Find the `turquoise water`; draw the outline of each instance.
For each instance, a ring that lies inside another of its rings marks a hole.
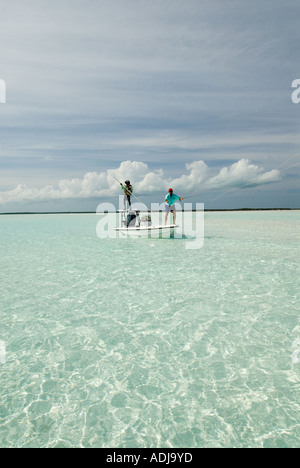
[[[0,447],[7,447],[246,447],[298,447],[300,439],[299,388],[300,366],[299,263],[300,211],[205,213],[205,236],[203,248],[188,250],[184,239],[99,239],[95,233],[99,217],[92,215],[32,215],[0,216],[1,283],[0,340],[5,344],[5,353],[0,360]]]

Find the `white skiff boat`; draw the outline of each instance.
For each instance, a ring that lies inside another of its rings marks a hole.
[[[152,225],[151,213],[149,212],[141,216],[141,212],[137,210],[118,210],[121,215],[121,223],[120,227],[115,228],[120,237],[137,237],[160,238],[169,238],[174,236],[175,230],[178,226],[174,224],[164,225]]]

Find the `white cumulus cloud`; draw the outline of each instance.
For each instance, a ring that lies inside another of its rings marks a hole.
[[[281,179],[280,170],[272,170],[267,172],[262,168],[253,164],[248,159],[242,159],[230,166],[222,168],[218,174],[210,177],[210,169],[204,161],[195,161],[185,165],[186,171],[180,177],[174,178],[167,177],[162,169],[151,171],[146,163],[135,161],[123,161],[117,169],[110,169],[105,172],[88,172],[82,178],[64,179],[58,181],[57,185],[48,185],[38,188],[29,187],[22,184],[11,190],[0,192],[0,205],[13,202],[21,202],[25,200],[34,201],[66,199],[82,199],[108,197],[120,194],[119,181],[130,179],[134,187],[134,193],[158,193],[166,191],[171,186],[180,193],[196,193],[203,190],[213,190],[233,187],[235,188],[252,187],[276,182]]]
[[[212,189],[236,187],[253,187],[265,184],[279,181],[281,178],[279,170],[274,170],[267,172],[262,168],[253,164],[247,159],[242,159],[228,167],[222,168],[217,176],[213,177],[206,182],[206,187]]]

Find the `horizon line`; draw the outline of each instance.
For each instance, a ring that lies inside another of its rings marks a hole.
[[[112,211],[110,212],[106,210],[102,212],[92,211],[41,211],[43,212],[35,211],[23,211],[25,212],[20,211],[16,212],[0,212],[0,215],[33,215],[66,214],[88,214],[111,213],[119,213],[120,210]],[[276,207],[278,208],[239,208],[217,209],[210,209],[198,210],[194,209],[190,210],[185,210],[183,211],[195,212],[199,211],[210,212],[219,212],[242,211],[299,211],[300,208],[282,208]],[[148,210],[148,211],[161,213],[165,211],[162,210]]]

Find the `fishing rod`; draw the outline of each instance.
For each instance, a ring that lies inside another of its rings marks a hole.
[[[283,173],[292,168],[300,165],[300,162],[294,162],[294,160],[300,157],[300,154],[296,154],[281,163],[276,169],[279,170]],[[210,197],[210,201],[214,201],[219,199],[225,196],[230,193],[240,190],[250,188],[254,188],[255,185],[247,182],[237,187],[233,187],[223,191],[213,198]],[[187,196],[182,197],[183,201],[184,200],[200,197],[198,196],[203,196],[203,192],[198,194]],[[141,200],[132,193],[130,194],[140,203],[145,204]],[[114,176],[113,176],[116,181],[122,185],[124,185]],[[162,194],[162,192],[156,193],[156,196]],[[150,196],[150,194],[145,194],[142,196]],[[292,164],[288,165],[291,162],[293,162]],[[150,211],[152,210],[147,210]]]
[[[201,194],[196,194],[196,195],[185,197],[183,197],[183,200],[186,200],[187,199],[199,197]]]
[[[182,200],[189,199],[187,198],[192,198],[200,196],[200,194],[196,195],[186,197],[182,197]],[[153,194],[157,196],[159,195],[163,195],[166,193],[164,192],[156,192]],[[151,194],[147,193],[149,194],[143,194],[143,196],[147,196],[148,197],[154,195],[150,193]]]
[[[234,187],[224,191],[221,194],[214,198],[209,201],[214,201],[220,198],[221,198],[227,194],[241,189],[252,188],[254,186],[250,183],[248,182],[238,187]],[[280,168],[296,158],[299,158],[300,154],[298,154],[291,157],[278,166],[277,169],[281,169]],[[286,172],[287,170],[300,165],[299,161],[287,167],[283,167],[281,171]],[[196,195],[185,197],[183,197],[183,201],[184,200],[192,198],[196,198],[202,194],[196,194]]]
[[[214,201],[220,198],[221,198],[229,193],[242,189],[253,188],[256,186],[248,182],[238,187],[230,188],[232,189],[227,190],[216,197],[210,200],[210,201]],[[300,162],[291,165],[287,167],[281,167],[288,163],[296,158],[299,158],[300,154],[297,154],[284,161],[275,169],[277,170],[281,168],[281,172],[285,172],[291,168],[295,167],[300,165]]]

